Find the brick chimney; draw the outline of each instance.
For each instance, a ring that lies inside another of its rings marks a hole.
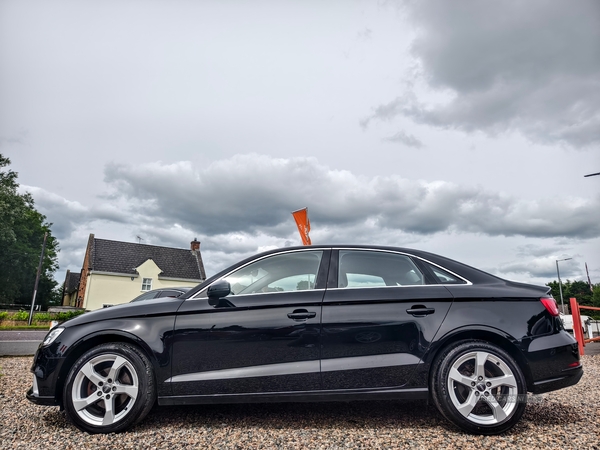
[[[191,251],[194,256],[196,259],[198,265],[198,269],[200,274],[200,277],[203,281],[206,280],[206,274],[203,263],[202,257],[200,251],[200,241],[197,240],[197,238],[193,238],[195,239],[190,243]]]

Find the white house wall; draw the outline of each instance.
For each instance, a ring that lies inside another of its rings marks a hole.
[[[168,279],[164,280],[159,278],[161,270],[154,262],[153,260],[149,259],[137,268],[138,275],[130,275],[91,271],[89,277],[86,289],[84,308],[88,310],[94,310],[102,308],[105,305],[115,305],[129,302],[142,293],[142,280],[145,278],[152,278],[151,290],[172,287],[195,287],[199,282],[199,280],[180,280]]]

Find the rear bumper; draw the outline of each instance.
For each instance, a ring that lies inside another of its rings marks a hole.
[[[572,386],[578,383],[583,375],[583,369],[581,365],[580,367],[568,370],[569,373],[562,376],[538,381],[533,384],[532,392],[535,394],[540,394]]]

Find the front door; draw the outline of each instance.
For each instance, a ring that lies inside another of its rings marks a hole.
[[[310,391],[320,389],[319,336],[322,304],[330,251],[309,249],[290,251],[269,255],[237,269],[223,278],[230,283],[232,290],[230,295],[216,302],[208,299],[205,292],[185,301],[178,312],[174,331],[172,385],[174,395],[242,394],[268,392]]]

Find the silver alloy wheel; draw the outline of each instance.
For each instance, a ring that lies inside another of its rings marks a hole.
[[[88,424],[96,426],[104,426],[111,425],[121,420],[130,413],[138,395],[139,383],[136,371],[132,363],[121,355],[110,353],[106,353],[95,357],[86,362],[79,370],[72,385],[72,402],[77,415]]]
[[[515,410],[518,403],[518,389],[516,379],[511,369],[500,357],[485,351],[473,351],[463,355],[454,362],[448,374],[447,386],[451,401],[459,413],[471,422],[481,425],[497,425],[509,419]]]

